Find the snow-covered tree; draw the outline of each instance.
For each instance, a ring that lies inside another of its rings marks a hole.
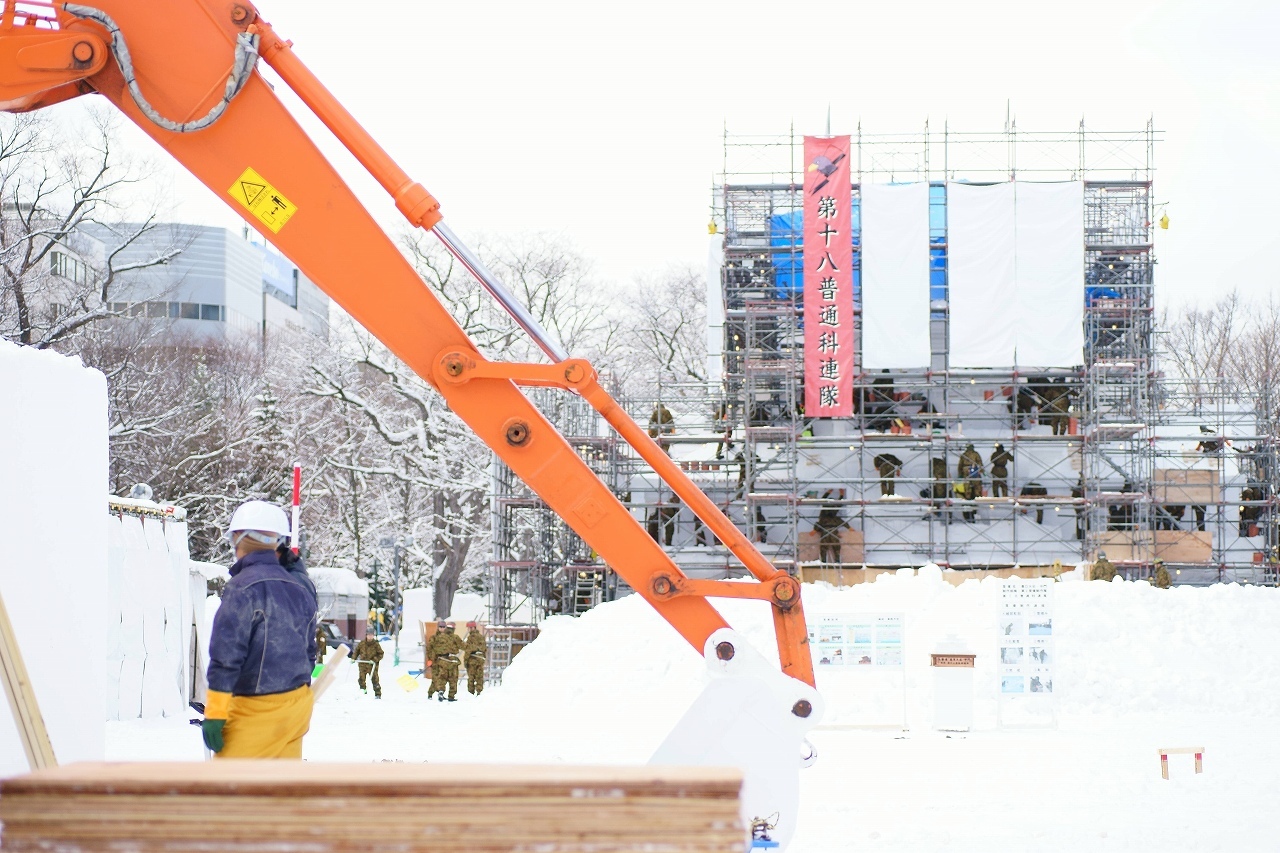
[[[182,237],[160,240],[141,253],[129,250],[159,227],[159,204],[137,203],[146,193],[149,170],[119,150],[113,115],[98,113],[90,126],[66,129],[55,126],[53,119],[37,114],[0,115],[0,336],[40,349],[64,342],[114,314],[112,307],[130,272],[166,264],[183,251],[186,242]]]

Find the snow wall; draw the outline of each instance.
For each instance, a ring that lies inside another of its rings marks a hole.
[[[0,588],[59,763],[104,758],[104,675],[100,662],[106,636],[107,556],[108,429],[106,383],[102,373],[82,367],[80,360],[0,341],[0,483],[0,536],[5,552],[0,564]],[[28,770],[8,701],[0,702],[0,777]]]
[[[189,558],[187,524],[182,508],[145,501],[111,498],[108,525],[108,592],[106,649],[106,719],[115,720],[184,715],[189,701],[203,697],[205,657],[200,656],[198,639],[206,630],[204,619],[205,577]]]
[[[1143,582],[1076,582],[1054,583],[1055,702],[1059,726],[1088,725],[1088,720],[1169,715],[1273,717],[1280,706],[1280,660],[1272,652],[1280,642],[1280,589],[1234,585],[1158,590]],[[500,690],[486,691],[486,697],[524,718],[541,718],[549,739],[566,738],[562,746],[548,745],[549,754],[576,761],[595,750],[615,761],[645,761],[706,683],[704,663],[646,602],[635,595],[596,607],[579,618],[556,616],[541,623],[542,634],[511,662]],[[824,614],[901,612],[905,626],[905,673],[817,666],[818,687],[828,704],[823,726],[901,726],[904,682],[909,727],[925,731],[933,721],[934,679],[929,656],[952,633],[976,655],[974,729],[995,729],[998,709],[997,630],[1001,585],[1028,582],[990,578],[952,586],[935,567],[880,576],[874,583],[838,589],[822,583],[803,585],[804,606],[811,625]],[[767,607],[751,601],[716,600],[717,609],[767,657],[778,660]],[[608,719],[599,737],[563,723],[567,713],[578,719]]]

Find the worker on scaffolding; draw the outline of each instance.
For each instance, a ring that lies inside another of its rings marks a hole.
[[[667,547],[672,547],[679,512],[679,499],[673,493],[669,502],[664,497],[664,490],[659,486],[657,504],[647,514],[646,523],[647,531],[654,541]]]
[[[1064,436],[1070,433],[1070,418],[1071,390],[1065,378],[1059,382],[1055,382],[1045,389],[1046,402],[1044,408],[1044,419],[1051,425],[1053,436]]]
[[[990,460],[992,484],[991,497],[1009,497],[1008,482],[1008,466],[1013,462],[1013,456],[1001,443],[997,442],[994,447]]]
[[[717,445],[714,458],[720,460],[724,458],[724,453],[733,449],[732,435],[733,436],[732,412],[729,402],[722,401],[718,403],[713,413],[713,419],[716,431],[722,436]]]
[[[900,472],[903,464],[902,460],[890,453],[876,455],[873,459],[873,464],[876,468],[880,476],[881,497],[895,496],[895,485],[894,480]]]
[[[982,485],[983,463],[981,457],[972,443],[968,443],[959,458],[957,469],[961,488],[959,492],[967,502],[974,502],[982,493]],[[970,503],[965,507],[963,514],[964,520],[971,523],[976,520],[976,505]]]
[[[819,549],[820,561],[825,565],[841,565],[841,549],[840,530],[849,528],[849,524],[840,514],[839,504],[829,503],[823,506],[814,525],[814,531],[819,537]],[[824,499],[833,499],[833,490],[826,490],[823,495]]]
[[[659,402],[655,406],[651,414],[648,425],[648,433],[650,437],[656,440],[660,447],[670,455],[670,444],[664,437],[675,434],[675,420],[673,414],[666,406]]]
[[[309,729],[313,700],[310,683],[317,654],[317,593],[300,560],[285,548],[287,566],[276,549],[289,537],[289,520],[282,509],[265,501],[249,501],[234,511],[226,534],[236,557],[212,625],[209,647],[208,688],[202,727],[205,745],[220,758],[301,758],[303,737]]]

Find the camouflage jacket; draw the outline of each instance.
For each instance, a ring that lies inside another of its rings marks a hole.
[[[378,662],[383,658],[384,653],[380,643],[376,640],[363,639],[356,646],[351,656],[355,661]]]
[[[983,469],[983,465],[981,457],[975,450],[965,450],[960,456],[958,462],[958,477],[964,479],[976,479],[981,476]]]
[[[456,633],[444,631],[438,631],[428,642],[426,650],[427,657],[434,661],[446,656],[451,656],[454,663],[459,661],[458,653],[463,647],[463,643]]]
[[[484,665],[487,655],[487,643],[479,628],[469,631],[465,641],[465,654],[464,661],[469,665]]]

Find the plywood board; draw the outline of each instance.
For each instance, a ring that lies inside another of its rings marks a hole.
[[[1219,485],[1218,471],[1198,469],[1155,469],[1153,478],[1154,490],[1154,499],[1159,503],[1169,505],[1206,505],[1221,501],[1221,489]]]
[[[256,851],[304,849],[318,853],[349,850],[426,851],[556,851],[560,853],[616,853],[648,851],[671,853],[741,853],[748,837],[740,813],[741,773],[735,769],[682,767],[586,767],[518,765],[330,764],[278,761],[222,760],[195,764],[82,764],[0,781],[0,809],[4,849],[21,851],[49,849],[163,851],[217,848]],[[234,820],[209,820],[218,815],[234,815]]]

